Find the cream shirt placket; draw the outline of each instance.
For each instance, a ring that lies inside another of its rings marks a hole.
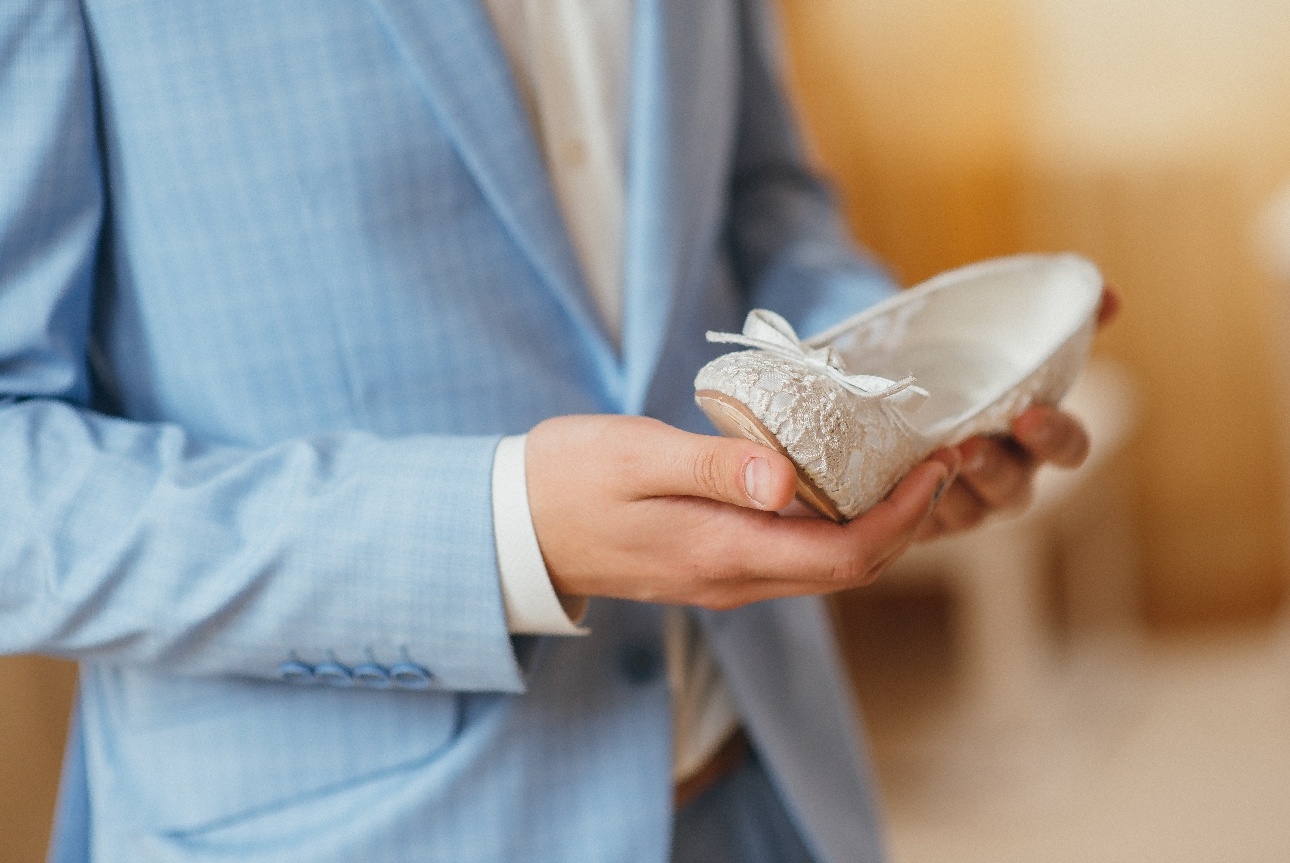
[[[621,343],[623,296],[622,280],[626,182],[625,175],[632,12],[632,0],[483,0],[513,69],[519,93],[530,115],[568,232],[602,323],[616,347]],[[529,634],[576,635],[585,632],[574,618],[581,619],[586,604],[561,600],[554,591],[540,553],[529,509],[524,467],[524,437],[504,438],[496,453],[493,468],[493,513],[501,584],[510,632]],[[669,680],[673,694],[674,740],[673,774],[677,782],[695,773],[740,723],[726,685],[692,615],[681,608],[668,608],[665,619],[665,647]]]

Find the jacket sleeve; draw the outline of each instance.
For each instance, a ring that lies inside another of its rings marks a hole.
[[[749,306],[770,308],[784,315],[803,336],[811,335],[888,296],[896,287],[886,272],[850,241],[829,186],[816,175],[807,163],[794,116],[782,85],[780,35],[769,4],[763,0],[741,0],[741,86],[737,140],[730,191],[727,238],[739,283],[746,289]]]
[[[520,691],[523,685],[503,613],[492,534],[490,472],[497,439],[438,436],[391,438],[345,432],[295,439],[253,450],[196,439],[176,425],[127,421],[90,410],[90,322],[96,296],[96,267],[106,241],[104,182],[91,54],[78,4],[64,0],[25,0],[0,4],[0,292],[0,652],[37,652],[193,675],[244,675],[274,679],[326,663],[396,669],[425,672],[431,689]]]

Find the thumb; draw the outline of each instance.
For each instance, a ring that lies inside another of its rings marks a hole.
[[[748,440],[707,436],[669,429],[671,433],[655,438],[654,443],[659,449],[649,461],[658,468],[636,485],[641,497],[674,495],[706,498],[742,507],[771,511],[782,509],[793,500],[796,483],[796,472],[791,461],[779,452]]]

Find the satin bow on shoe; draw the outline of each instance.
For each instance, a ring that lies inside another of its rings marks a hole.
[[[746,317],[742,334],[708,331],[705,336],[709,342],[736,344],[765,351],[783,359],[802,364],[829,377],[849,392],[866,399],[877,398],[887,399],[907,410],[913,409],[929,396],[928,392],[915,384],[915,378],[911,375],[896,381],[873,375],[848,373],[832,347],[809,348],[800,340],[792,326],[781,315],[765,309],[753,309]]]
[[[1096,266],[1078,255],[1017,255],[978,263],[942,274],[888,298],[804,342],[781,316],[759,309],[748,314],[742,334],[708,333],[709,340],[754,348],[726,353],[701,368],[695,378],[695,401],[722,434],[746,438],[784,452],[798,469],[798,495],[810,506],[839,523],[858,516],[883,499],[908,471],[937,449],[977,435],[1008,432],[1011,421],[1033,404],[1057,404],[1087,360],[1105,282]],[[897,379],[848,372],[854,370],[876,370]],[[925,390],[903,372],[916,369]]]

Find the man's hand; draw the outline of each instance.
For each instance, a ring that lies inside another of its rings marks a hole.
[[[1065,468],[1077,468],[1087,456],[1090,442],[1081,424],[1072,416],[1054,407],[1033,407],[1012,422],[1010,437],[974,437],[957,446],[963,466],[955,481],[946,491],[929,518],[920,527],[916,539],[923,541],[973,528],[992,513],[1022,508],[1029,503],[1033,490],[1034,474],[1044,463]]]
[[[1087,456],[1090,443],[1083,426],[1072,416],[1054,407],[1033,407],[1011,423],[1011,437],[971,438],[957,447],[963,465],[954,483],[948,488],[931,515],[919,529],[917,539],[921,541],[973,528],[991,513],[1024,507],[1032,496],[1034,474],[1041,465],[1048,464],[1069,469],[1080,466]],[[1122,302],[1115,290],[1108,285],[1104,289],[1097,320],[1098,328],[1106,327],[1117,315]]]
[[[724,609],[775,597],[828,593],[869,583],[913,542],[971,528],[992,512],[1023,506],[1030,498],[1034,474],[1043,463],[1075,468],[1087,457],[1089,438],[1078,420],[1054,407],[1034,407],[1012,422],[1010,437],[973,438],[952,449],[940,450],[911,471],[884,501],[847,525],[777,514],[794,503],[795,471],[789,459],[749,441],[690,434],[647,418],[611,416],[560,416],[537,425],[527,437],[526,469],[531,512],[541,551],[557,593],[568,596],[604,596]],[[1108,324],[1119,312],[1119,295],[1107,287],[1098,314],[1099,327]]]
[[[775,513],[793,501],[796,475],[788,458],[750,441],[691,434],[648,418],[613,416],[565,416],[541,422],[528,434],[526,468],[531,514],[542,554],[557,593],[568,596],[603,596],[722,609],[776,597],[828,593],[869,583],[908,547],[932,510],[936,496],[951,484],[961,458],[956,450],[942,450],[910,472],[884,502],[844,526],[821,519],[785,517]]]

